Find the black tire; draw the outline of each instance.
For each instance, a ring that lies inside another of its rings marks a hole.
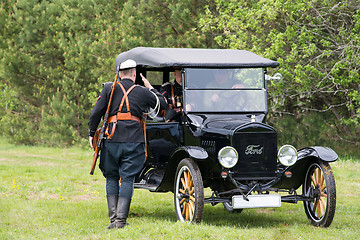
[[[176,215],[178,220],[191,223],[196,222],[200,222],[202,218],[203,211],[204,205],[204,194],[203,183],[201,173],[195,161],[189,158],[184,158],[179,164],[176,171],[176,175],[174,185],[174,202]]]
[[[233,209],[232,204],[231,206],[231,202],[224,202],[223,205],[226,210],[232,213],[240,213],[244,210],[242,209]]]
[[[312,196],[315,198],[311,201],[304,201],[305,212],[311,224],[317,227],[328,227],[332,222],[335,214],[336,202],[336,188],[334,176],[331,168],[329,164],[320,160],[317,160],[309,165],[306,173],[305,180],[303,187],[303,194],[307,196]]]

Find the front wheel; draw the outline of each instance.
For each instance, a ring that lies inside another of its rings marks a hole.
[[[319,227],[327,227],[331,224],[334,217],[336,205],[336,189],[334,176],[330,165],[326,162],[318,160],[308,167],[303,186],[303,194],[306,196],[315,198],[311,201],[304,201],[305,212],[308,218],[312,225]]]
[[[204,196],[203,183],[201,173],[195,161],[189,158],[184,158],[179,164],[177,168],[174,186],[174,200],[176,215],[178,220],[188,222],[190,223],[195,222],[200,222],[202,218],[203,211],[204,205]]]

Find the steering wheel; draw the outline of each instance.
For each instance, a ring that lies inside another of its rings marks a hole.
[[[223,91],[218,94],[218,98],[217,101],[212,102],[217,105],[218,105],[217,108],[224,109],[228,109],[229,107],[230,106],[236,110],[244,110],[245,105],[246,107],[247,99],[245,94],[239,94],[239,92],[234,90],[230,90],[226,91]]]

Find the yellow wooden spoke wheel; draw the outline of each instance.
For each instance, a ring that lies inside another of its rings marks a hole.
[[[188,222],[200,222],[202,218],[203,209],[204,203],[204,197],[203,184],[202,180],[201,173],[195,161],[189,158],[184,158],[179,164],[176,172],[176,176],[174,185],[174,199],[175,209],[178,220]]]
[[[332,170],[329,164],[318,159],[317,161],[309,165],[303,186],[303,193],[313,199],[310,201],[304,201],[304,205],[305,211],[310,222],[315,226],[328,227],[331,223],[333,219],[335,213],[336,203],[336,191],[335,180],[333,175]]]

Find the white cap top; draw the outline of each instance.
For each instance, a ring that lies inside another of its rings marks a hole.
[[[127,60],[121,63],[119,69],[120,71],[123,70],[134,68],[136,67],[136,62],[134,60],[130,59]]]

